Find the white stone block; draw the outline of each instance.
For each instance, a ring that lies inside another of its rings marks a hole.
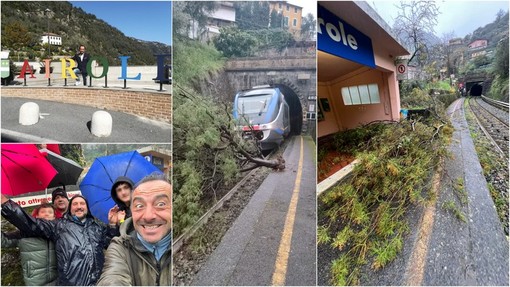
[[[92,116],[91,128],[91,132],[94,136],[101,137],[109,137],[112,131],[112,118],[110,114],[108,112],[104,111],[96,111]]]
[[[23,104],[20,108],[19,113],[19,123],[22,125],[32,125],[36,124],[39,120],[39,105],[33,102],[28,102]]]

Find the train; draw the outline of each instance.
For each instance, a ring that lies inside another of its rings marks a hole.
[[[256,139],[261,150],[270,150],[279,146],[282,142],[290,133],[290,122],[289,107],[284,96],[278,87],[273,87],[268,84],[263,86],[258,86],[238,92],[235,97],[233,111],[233,116],[244,138],[251,138]]]

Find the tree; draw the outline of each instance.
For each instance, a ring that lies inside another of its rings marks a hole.
[[[218,7],[216,2],[212,1],[188,1],[184,2],[176,1],[173,4],[173,19],[172,17],[173,29],[181,35],[187,35],[190,30],[190,28],[193,33],[192,38],[196,38],[205,27],[210,14],[214,12]]]
[[[272,10],[270,16],[270,28],[282,28],[283,24],[283,15],[282,13],[278,13],[276,10]]]
[[[2,44],[5,48],[12,49],[18,51],[27,46],[30,42],[32,38],[28,31],[27,27],[23,23],[18,21],[14,21],[6,25],[2,34]]]
[[[301,34],[304,40],[309,40],[313,39],[314,34],[316,30],[316,20],[313,15],[314,14],[308,13],[302,20],[301,30]]]
[[[245,57],[253,55],[254,51],[257,49],[258,43],[257,39],[253,36],[246,32],[234,27],[225,27],[220,29],[220,35],[213,40],[215,46],[218,50],[222,52],[225,57]]]
[[[427,33],[432,34],[434,33],[434,28],[437,24],[437,18],[439,14],[439,10],[434,1],[424,0],[420,0],[416,1],[412,1],[408,2],[404,1],[400,2],[400,6],[398,7],[400,10],[394,24],[393,30],[406,46],[407,46],[414,52],[408,62],[411,62],[416,55],[420,52],[423,52],[427,42],[426,39]],[[419,61],[420,65],[424,64]]]
[[[259,1],[252,1],[246,2],[235,2],[234,7],[236,11],[236,22],[239,28],[243,30],[249,30],[265,28],[269,26],[270,15],[269,8],[269,3],[266,1],[263,2]]]
[[[493,72],[495,75],[499,75],[502,78],[508,78],[509,76],[509,40],[508,35],[507,37],[499,42],[497,48],[494,59]]]

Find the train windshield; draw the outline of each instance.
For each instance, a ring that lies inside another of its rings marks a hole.
[[[249,118],[260,116],[266,112],[268,108],[272,95],[270,94],[261,94],[257,95],[252,95],[245,97],[238,97],[238,103],[237,109],[239,114],[246,116]]]

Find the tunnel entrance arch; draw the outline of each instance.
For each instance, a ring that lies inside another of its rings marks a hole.
[[[282,80],[272,82],[271,85],[280,89],[284,96],[285,100],[289,106],[290,126],[290,135],[300,135],[302,130],[303,124],[303,106],[300,99],[299,92],[294,89],[289,83],[285,83],[285,80],[281,79]]]

